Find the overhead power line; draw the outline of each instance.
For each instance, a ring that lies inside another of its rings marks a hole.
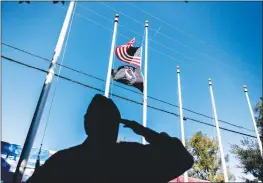
[[[233,57],[230,55],[226,53],[221,50],[217,49],[192,35],[181,30],[167,22],[166,22],[160,18],[155,16],[144,10],[140,8],[129,2],[125,2],[128,4],[132,6],[145,14],[146,14],[152,17],[158,21],[166,25],[167,26],[172,28],[192,38],[197,40],[202,43],[210,47],[210,48],[214,48],[215,50],[220,51],[226,55],[227,55],[233,58],[236,58],[238,61],[243,63],[254,69],[256,69],[256,68],[244,62],[238,58],[237,57]],[[180,42],[174,38],[152,28],[148,28],[151,30],[155,31],[160,35],[173,41],[203,56],[222,64],[234,70],[238,71],[242,72],[241,71],[233,67],[229,66],[229,65],[214,58],[205,53],[203,53],[181,42]],[[123,12],[118,10],[107,4],[102,2],[99,2],[99,3],[116,12],[122,15],[139,24],[143,26],[144,26],[144,23],[139,21]],[[155,42],[155,43],[163,47],[179,54],[191,60],[201,62],[199,63],[203,63],[199,60],[195,60],[188,56],[177,51],[172,48],[168,48],[168,47],[156,41]],[[104,17],[98,13],[83,6],[79,5],[80,7],[84,8],[89,11],[99,16]]]
[[[52,61],[48,59],[30,52],[24,50],[8,44],[2,42],[2,44],[13,49],[15,49],[17,50],[33,56],[37,58],[39,58],[48,62],[50,62]],[[70,70],[84,75],[100,81],[105,82],[105,80],[92,75],[72,68],[61,64],[59,63],[56,64],[58,65],[65,68]],[[220,120],[219,121],[221,122],[235,127],[249,131],[254,132],[254,130],[249,129],[226,121]],[[178,108],[179,106],[176,105],[154,97],[148,96],[148,98],[149,98],[156,101]],[[186,108],[183,108],[184,110],[195,114],[198,115],[214,120],[214,118],[194,111]],[[139,95],[143,95],[141,93],[116,84],[112,83],[115,86],[123,89],[134,93]]]
[[[149,41],[154,43],[164,48],[172,51],[190,60],[198,62],[202,64],[206,65],[206,64],[199,60],[196,60],[190,57],[185,54],[178,51],[159,42],[152,39],[149,39]],[[155,29],[151,28],[149,28],[149,29],[154,31],[163,36],[174,41],[183,46],[204,56],[208,57],[207,54],[202,53],[186,45],[167,35],[160,32]],[[130,19],[143,26],[144,26],[144,23],[143,23],[128,15],[106,4],[107,3],[100,2],[101,4],[114,11],[117,13],[119,13]],[[112,19],[106,17],[101,14],[84,6],[80,5],[77,5],[80,7],[87,11],[88,11],[110,22],[112,22]],[[141,37],[143,37],[143,35],[131,29],[126,27],[119,23],[118,22],[118,26],[126,28],[126,29],[135,34]],[[220,61],[217,61],[220,63],[238,71],[240,71]],[[183,62],[177,59],[173,59],[176,60],[178,62]],[[185,63],[186,65],[191,66],[193,66],[186,63]]]
[[[14,49],[28,54],[37,58],[39,58],[48,62],[50,62],[52,61],[48,59],[32,53],[21,49],[5,43],[3,41],[2,44],[6,46]],[[78,73],[82,74],[87,76],[101,81],[106,81],[102,79],[89,74],[83,72],[72,68],[65,65],[62,65],[59,63],[56,64],[58,65],[65,68]]]
[[[112,29],[107,27],[102,24],[95,21],[85,16],[84,16],[81,14],[74,12],[74,14],[75,14],[90,22],[94,23],[96,25],[100,26],[105,29],[110,31],[113,32],[113,30]],[[181,61],[169,55],[159,51],[150,47],[149,46],[149,50],[151,50],[164,56],[178,62],[182,62]],[[128,42],[131,38],[123,34],[119,33],[117,34],[127,39]],[[61,5],[58,6],[65,10],[67,9]]]
[[[126,3],[138,10],[152,17],[158,21],[159,21],[169,27],[173,28],[173,29],[178,31],[188,36],[189,37],[194,39],[203,44],[207,46],[228,56],[233,58],[238,61],[245,64],[250,67],[254,69],[256,69],[256,67],[254,67],[251,65],[246,63],[239,58],[235,56],[233,56],[226,52],[220,49],[216,48],[210,44],[209,44],[193,35],[173,25],[172,24],[165,21],[159,17],[156,16],[150,13],[145,10],[142,9],[135,5],[130,2],[126,1]]]
[[[81,14],[75,12],[74,14],[75,14],[83,18],[88,21],[93,23],[99,26],[112,32],[114,31],[112,29],[105,26]],[[151,50],[164,56],[177,62],[181,62],[179,63],[183,62],[179,60],[170,55],[164,53],[149,46],[149,50]],[[127,39],[128,42],[131,38],[127,36],[120,33],[117,34]],[[231,67],[228,65],[222,62],[218,61],[220,63],[239,72],[239,70],[235,68]],[[109,18],[106,17],[98,13],[95,13],[97,15],[109,21]],[[179,43],[181,42],[179,42],[173,38],[172,38],[167,35],[163,35],[167,37],[167,38],[171,38],[172,40],[177,42]],[[209,56],[203,53],[198,52],[197,50],[192,50],[195,51],[198,53],[199,53],[204,56],[209,57]],[[164,45],[155,41],[155,43],[161,46],[165,46]],[[190,67],[194,67],[193,66],[187,63],[183,63],[186,65]],[[67,9],[61,5],[58,6],[65,10]],[[128,28],[125,28],[134,33],[136,32]],[[151,39],[149,39],[149,42],[154,41]],[[189,49],[193,49],[186,45],[184,46],[191,48]],[[174,52],[178,52],[177,51],[173,49]],[[90,11],[94,13],[95,12],[92,10]],[[197,62],[203,63],[198,60]],[[191,57],[187,57],[188,59],[190,58],[191,60]],[[180,53],[181,55],[185,55],[181,53]],[[248,77],[251,77],[249,74]],[[123,27],[125,26],[119,25]],[[163,34],[161,33],[159,32],[159,34]],[[180,44],[184,45],[183,43]],[[88,10],[87,7],[86,10]],[[171,47],[170,50],[172,49]],[[83,7],[82,5],[81,7]],[[179,54],[179,52],[177,53]]]
[[[149,42],[152,42],[163,47],[176,53],[177,54],[182,55],[187,58],[190,58],[190,60],[193,60],[191,57],[189,57],[177,51],[172,48],[166,46],[158,42],[153,40],[154,39],[149,39]],[[97,12],[90,9],[84,6],[80,5],[77,6],[79,6],[86,10],[87,11],[89,11],[94,14],[110,22],[112,22],[112,19],[108,18],[104,16],[100,13],[97,13]],[[126,27],[123,25],[119,23],[118,22],[118,26],[122,27],[137,35],[141,37],[143,37],[145,36],[131,29]],[[177,59],[174,58],[172,59],[178,62],[183,62]],[[154,51],[158,53],[160,53],[161,52],[154,49],[151,49]],[[108,7],[110,7],[104,3],[100,2],[102,4]],[[135,19],[131,17],[130,17],[133,21],[137,20]],[[185,64],[187,65],[191,67],[193,66],[186,63]],[[128,17],[127,15],[121,12],[120,13]],[[141,22],[140,24],[144,26],[143,22],[142,24]],[[113,9],[114,10],[117,12],[118,12],[117,10]],[[194,60],[194,61],[198,61],[196,60]],[[200,62],[199,59],[198,62]],[[152,29],[151,27],[150,30]],[[139,22],[138,20],[137,22]],[[163,54],[162,52],[161,54]]]
[[[63,79],[79,85],[93,89],[100,92],[104,92],[104,90],[91,86],[75,80],[69,78],[64,76],[55,74],[55,76],[59,77]],[[11,58],[1,55],[1,57],[9,61],[34,69],[42,72],[47,73],[47,71],[43,69],[29,65]],[[175,113],[162,109],[149,105],[147,105],[148,107],[158,111],[173,115],[177,117],[180,115]],[[143,103],[133,100],[127,98],[116,94],[112,93],[112,96],[128,101],[136,104],[143,105]],[[221,129],[230,132],[242,135],[249,137],[255,138],[257,137],[247,134],[243,133],[225,128],[219,127]],[[187,120],[193,121],[202,124],[207,125],[213,127],[215,127],[216,126],[202,121],[191,118],[184,116],[186,119]]]
[[[92,20],[80,14],[76,13],[76,14],[89,21],[103,27],[104,28],[106,28],[108,30],[113,31],[112,29],[108,28],[103,25],[99,24],[99,23]],[[248,129],[244,127],[232,124],[228,122],[221,120],[219,120],[220,122],[237,127],[243,129],[254,132],[254,130]],[[180,61],[171,56],[154,49],[150,47],[148,48],[167,57],[180,62]],[[94,11],[89,9],[85,7],[80,5],[82,7],[89,11],[90,11],[103,18],[109,21],[110,19],[104,16],[99,13],[94,12]],[[142,36],[144,35],[141,35],[132,30],[128,28],[125,28],[132,32],[138,35]],[[123,36],[124,37],[128,39],[126,40],[130,40],[130,38],[124,35],[119,33],[119,35]],[[106,3],[99,2],[102,4],[104,4],[107,6],[109,6],[105,4]],[[122,13],[123,15],[127,16],[129,15],[127,15],[123,13]],[[210,119],[214,119],[215,118],[209,117]],[[201,54],[205,55],[206,57],[206,54],[200,53]],[[63,6],[59,6],[61,7],[65,9]],[[161,45],[161,44],[155,41],[157,43],[160,45]],[[204,115],[200,115],[205,117],[207,117]],[[114,9],[114,10],[119,12],[119,11]],[[191,59],[193,58],[189,57],[187,57]],[[129,18],[133,19],[132,17]],[[124,27],[123,25],[120,26]],[[186,65],[190,66],[189,64]],[[194,112],[197,114],[199,113]],[[137,22],[139,22],[138,20]],[[149,98],[151,98],[150,96]],[[177,105],[176,107],[178,107]]]
[[[218,60],[212,57],[205,53],[203,53],[181,42],[180,42],[174,38],[158,31],[155,29],[149,28],[149,29],[154,31],[163,36],[197,53],[203,56],[221,64],[229,68],[238,72],[244,72],[239,69],[236,68],[229,65],[224,62]],[[199,60],[194,59],[188,56],[184,53],[179,52],[176,50],[163,44],[153,40],[154,39],[149,39],[149,42],[152,42],[176,53],[190,60],[198,62],[205,65],[208,65]],[[115,9],[105,3],[99,2],[108,8],[113,10],[118,13],[119,13],[132,20],[142,25],[144,24],[126,14],[120,11]],[[177,62],[179,62],[181,63],[182,61],[175,58],[169,55],[159,51],[150,47],[149,48],[149,49],[160,54],[165,56]],[[89,11],[103,18],[108,21],[113,21],[108,18],[102,15],[102,14],[87,8],[87,7],[79,5],[79,6],[83,8],[87,11]],[[124,26],[119,23],[118,25],[121,27],[124,27],[131,32],[138,35],[142,37],[144,35],[142,35],[131,29]],[[89,18],[86,17],[78,13],[75,13],[81,17],[86,19],[87,20],[94,23],[94,21],[92,20],[90,21]],[[119,35],[124,37],[128,39],[126,40],[130,40],[131,39],[124,35],[119,33]],[[190,67],[192,67],[194,66],[187,63],[185,61],[184,64]],[[104,25],[99,25],[108,30],[111,29],[104,26]],[[253,79],[251,75],[247,75],[247,77],[249,77]],[[61,8],[65,9],[64,7],[60,5]],[[96,23],[97,25],[100,23]]]

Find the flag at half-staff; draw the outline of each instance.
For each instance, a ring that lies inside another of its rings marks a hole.
[[[143,77],[141,72],[140,69],[137,68],[132,66],[124,65],[125,66],[120,66],[117,70],[113,69],[112,70],[112,76],[113,80],[114,80],[121,83],[132,86],[138,89],[143,93]]]
[[[141,68],[141,57],[142,47],[134,47],[133,44],[135,42],[135,38],[131,39],[126,45],[121,45],[116,47],[115,52],[116,55],[119,60],[126,63],[133,65],[139,68]]]
[[[116,70],[112,69],[112,73],[111,73],[113,80],[114,80],[121,83],[132,86],[138,89],[143,93],[143,78],[142,74],[140,70],[141,66],[142,47],[134,47],[133,44],[135,42],[135,38],[131,39],[127,44],[118,46],[115,48],[115,53],[118,59],[123,62],[133,65],[133,66],[126,65],[122,66],[121,66]]]

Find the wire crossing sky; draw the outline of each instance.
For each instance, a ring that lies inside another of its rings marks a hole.
[[[58,74],[54,74],[59,78],[62,78],[66,80],[89,88],[92,89],[96,90],[100,92],[104,92],[103,90],[96,88],[93,87],[89,85],[76,81],[66,77],[62,76]],[[2,55],[2,59],[3,58],[12,62],[23,65],[24,66],[34,69],[39,70],[39,71],[47,73],[47,71],[36,67],[25,64],[21,62],[8,57],[6,57]],[[249,137],[251,137],[256,138],[256,137],[251,135],[242,133],[234,130],[232,130],[225,128],[220,127],[220,129],[221,129],[234,133],[242,135]],[[164,112],[169,114],[174,115],[178,117],[180,116],[179,114],[175,114],[175,113],[164,110],[153,106],[148,105],[148,107],[159,111]],[[196,122],[210,126],[211,126],[215,127],[216,126],[205,122],[194,119],[184,116],[186,119],[184,120],[188,120]],[[142,105],[144,105],[140,102],[139,102],[123,97],[112,93],[112,96],[114,96],[125,100],[131,102]]]
[[[136,44],[141,44],[144,33],[144,21],[149,19],[148,85],[149,105],[175,114],[179,114],[177,91],[176,66],[180,65],[181,77],[182,102],[185,109],[183,114],[189,118],[185,123],[185,136],[187,141],[195,132],[200,131],[215,139],[215,127],[194,122],[190,123],[190,119],[214,125],[209,89],[207,79],[212,78],[216,106],[219,119],[225,119],[220,121],[220,127],[229,129],[254,136],[253,127],[242,85],[247,85],[252,105],[258,101],[262,94],[262,2],[114,2],[78,2],[76,7],[62,67],[60,72],[63,77],[104,90],[108,64],[113,27],[113,21],[116,13],[120,14],[116,45],[122,45],[136,36]],[[20,4],[16,2],[2,2],[2,42],[15,47],[43,57],[47,62],[40,62],[41,58],[26,53],[6,46],[2,46],[2,55],[46,71],[53,53],[68,6],[68,1],[64,5],[47,2],[36,2]],[[57,83],[52,86],[51,95],[56,91],[48,120],[48,115],[51,105],[52,97],[49,98],[34,146],[39,147],[43,136],[46,122],[49,120],[42,149],[58,150],[82,143],[86,137],[83,127],[83,116],[92,97],[99,91],[95,90],[88,90],[79,84],[74,84],[64,79],[60,79]],[[45,72],[40,72],[34,69],[29,69],[13,62],[1,62],[2,66],[3,105],[2,140],[12,143],[23,144],[25,139],[45,77]],[[180,121],[176,116],[149,108],[147,126],[159,132],[164,131],[171,135],[180,138]],[[142,122],[142,106],[111,95],[120,109],[123,118],[130,119]],[[243,176],[240,169],[236,168],[237,162],[229,152],[230,144],[238,144],[243,137],[221,129],[222,141],[225,153],[230,155],[230,160],[227,164],[236,176]],[[142,97],[131,88],[114,82],[110,89],[111,93],[142,103]],[[120,127],[119,138],[131,141],[141,142],[141,138],[130,131]],[[115,58],[114,67],[117,68],[122,64]]]
[[[87,76],[104,82],[106,81],[97,77],[83,72],[69,67],[58,63],[57,65],[61,66],[60,67],[60,68],[63,67],[70,70]],[[40,56],[29,52],[13,46],[9,45],[5,43],[1,43],[5,46],[7,46],[9,47],[20,51],[41,59],[46,61],[51,62],[51,61],[46,58],[44,58]],[[254,130],[248,129],[244,127],[238,125],[232,124],[232,123],[221,120],[218,120],[221,122],[238,128],[245,129],[248,131],[254,132]],[[162,100],[149,96],[148,97],[150,98],[157,101],[170,105],[175,107],[179,107],[178,106]],[[183,108],[183,109],[192,113],[194,113],[205,117],[210,119],[214,119],[214,118],[200,113],[196,112],[195,111]],[[128,91],[136,93],[142,95],[141,93],[127,88],[116,84],[112,83],[114,86],[119,87]],[[6,59],[8,58],[6,57],[2,57]],[[10,58],[9,60],[11,61]],[[35,69],[37,69],[36,67]],[[41,71],[43,71],[42,69]],[[59,77],[59,74],[58,75]]]

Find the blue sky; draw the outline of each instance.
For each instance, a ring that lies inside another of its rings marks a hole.
[[[76,8],[64,58],[64,64],[101,78],[106,79],[112,34],[106,27],[113,30],[113,20],[116,13],[111,7],[119,11],[119,24],[116,45],[125,44],[130,39],[136,36],[136,44],[140,45],[143,38],[145,20],[149,20],[149,41],[148,80],[148,95],[161,99],[174,104],[178,105],[176,66],[181,66],[181,82],[183,102],[183,107],[208,115],[212,116],[211,102],[207,79],[212,78],[215,100],[219,119],[224,120],[253,130],[253,127],[242,85],[247,85],[252,105],[256,103],[262,94],[262,2],[191,2],[187,3],[179,2],[132,2],[132,6],[125,2],[108,2],[103,4],[96,2],[79,2]],[[2,2],[2,41],[45,57],[51,60],[69,2],[63,6],[58,4],[54,5],[50,2],[33,2],[29,5],[12,2]],[[83,142],[86,137],[83,127],[83,116],[91,99],[98,92],[60,79],[55,79],[39,130],[34,146],[39,147],[42,138],[55,85],[57,85],[43,147],[52,150],[60,150]],[[3,98],[2,119],[2,140],[17,144],[23,144],[30,124],[45,77],[44,73],[2,60],[2,94]],[[148,126],[159,132],[163,131],[180,138],[180,118],[148,108]],[[142,106],[113,97],[124,118],[132,119],[142,123]],[[6,47],[2,45],[2,54],[18,60],[47,70],[49,64],[44,61]],[[214,128],[193,122],[187,121],[185,125],[185,135],[188,139],[199,130],[211,137],[216,137],[216,132]],[[105,88],[105,83],[87,77],[62,68],[61,74],[101,89]],[[239,143],[243,136],[221,130],[222,141],[225,152],[229,154],[229,144]],[[141,138],[127,129],[120,128],[119,138],[140,142]],[[112,92],[137,101],[142,101],[141,97],[137,95],[116,87],[111,87]],[[148,99],[150,104],[179,114],[179,109]],[[241,170],[236,168],[237,162],[231,156],[229,166],[237,176],[241,175]],[[201,120],[213,124],[213,121],[184,111],[185,116]],[[254,135],[252,132],[236,128],[220,123],[220,126]],[[114,68],[124,65],[115,58],[114,63]],[[92,20],[104,26],[104,28],[87,20]],[[145,11],[137,10],[133,5]],[[155,31],[160,28],[159,33]],[[135,31],[138,35],[128,29]],[[106,17],[109,21],[100,16]]]

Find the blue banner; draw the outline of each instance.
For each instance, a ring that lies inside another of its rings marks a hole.
[[[12,177],[16,169],[16,167],[22,151],[22,146],[1,141],[1,182],[8,182],[12,181]],[[22,181],[26,181],[33,173],[35,168],[35,165],[39,151],[39,148],[32,148],[30,155]],[[51,156],[55,153],[55,151],[45,150],[42,149],[40,155],[40,165],[41,165]]]

